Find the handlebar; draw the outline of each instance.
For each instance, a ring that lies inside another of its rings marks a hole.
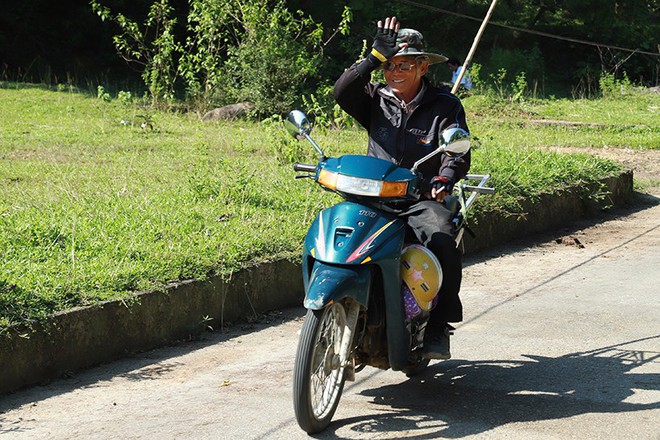
[[[485,174],[481,175],[475,174],[469,174],[465,177],[467,181],[478,181],[478,185],[470,185],[464,184],[463,188],[471,193],[464,205],[466,211],[471,208],[472,205],[479,194],[486,194],[490,195],[495,193],[495,189],[485,186],[490,179],[490,174]]]
[[[491,195],[495,193],[495,188],[486,187],[487,182],[490,180],[491,176],[490,174],[468,174],[465,179],[466,179],[464,186],[466,190],[480,194]],[[479,182],[475,185],[468,185],[467,182],[469,181],[475,181]]]
[[[465,189],[469,191],[479,193],[479,194],[490,195],[495,194],[495,190],[494,188],[486,187],[482,187],[470,185],[465,185]]]
[[[307,172],[314,173],[318,170],[316,165],[305,164],[297,162],[293,164],[294,171]]]

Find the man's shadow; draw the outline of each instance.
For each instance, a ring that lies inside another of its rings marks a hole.
[[[538,355],[524,355],[527,360],[511,361],[504,360],[488,361],[452,360],[434,364],[423,374],[401,383],[365,390],[359,393],[373,398],[372,404],[383,406],[378,417],[366,416],[334,420],[329,429],[336,434],[347,429],[360,433],[401,432],[403,438],[455,438],[483,433],[497,427],[511,423],[560,419],[588,413],[620,413],[660,408],[660,402],[634,403],[642,399],[635,396],[636,390],[660,391],[660,374],[631,372],[636,368],[655,361],[660,357],[659,353],[625,348],[630,344],[658,339],[660,334],[587,352],[571,353],[555,358]]]

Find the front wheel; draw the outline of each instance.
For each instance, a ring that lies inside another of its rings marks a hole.
[[[300,427],[309,434],[319,432],[328,426],[336,410],[344,385],[344,368],[341,364],[340,351],[342,336],[347,321],[344,307],[339,303],[334,303],[324,309],[316,311],[308,310],[302,329],[295,362],[293,384],[294,407],[296,418]]]

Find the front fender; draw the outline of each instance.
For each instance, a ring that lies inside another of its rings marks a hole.
[[[307,285],[306,294],[304,302],[304,306],[309,309],[316,310],[322,309],[330,303],[339,301],[346,297],[351,297],[363,306],[367,306],[371,282],[371,268],[368,266],[340,266],[328,264],[315,260]]]

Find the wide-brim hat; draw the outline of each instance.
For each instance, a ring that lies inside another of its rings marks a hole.
[[[396,41],[397,45],[401,43],[408,43],[408,46],[398,52],[395,56],[424,56],[428,58],[429,64],[444,63],[449,59],[445,56],[440,54],[425,51],[425,46],[423,36],[419,31],[412,29],[407,28],[399,30]]]

